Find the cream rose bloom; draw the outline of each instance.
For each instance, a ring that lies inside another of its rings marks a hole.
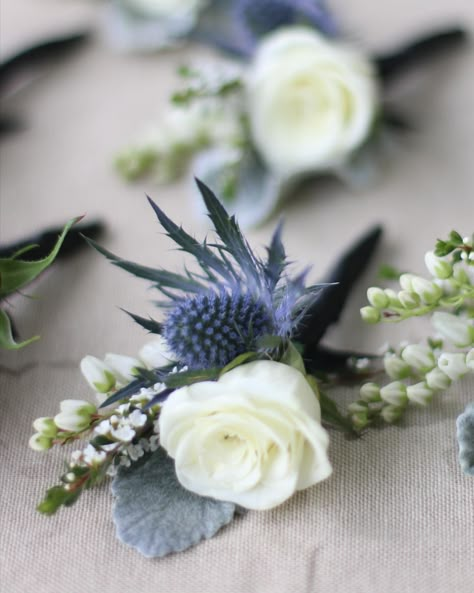
[[[139,11],[144,14],[151,17],[170,17],[181,16],[186,14],[193,15],[196,13],[208,3],[208,0],[122,0],[122,3],[129,8]]]
[[[288,499],[295,491],[304,489],[328,477],[332,470],[327,456],[328,436],[321,424],[321,413],[317,398],[303,375],[292,367],[272,361],[257,361],[237,367],[223,375],[217,382],[201,382],[176,390],[163,405],[159,421],[161,444],[174,459],[178,479],[185,488],[201,495],[235,503],[245,508],[261,510],[273,508]]]
[[[282,176],[336,168],[345,162],[352,151],[359,147],[368,136],[378,108],[378,87],[373,65],[367,56],[357,49],[326,38],[315,31],[302,27],[289,27],[268,35],[258,48],[247,80],[250,123],[254,143],[269,167]]]

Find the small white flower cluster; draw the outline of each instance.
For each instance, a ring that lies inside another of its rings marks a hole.
[[[106,472],[109,476],[115,475],[119,466],[129,467],[133,461],[137,460],[149,451],[154,451],[159,447],[158,427],[157,422],[158,410],[155,406],[144,411],[143,407],[157,394],[166,388],[164,384],[158,383],[151,388],[143,388],[131,397],[129,402],[120,404],[112,413],[98,422],[92,430],[89,443],[84,449],[73,451],[69,468],[72,470],[77,467],[97,468],[103,464],[109,462]],[[141,436],[145,431],[147,436]]]
[[[382,417],[388,423],[394,422],[399,419],[409,404],[425,406],[430,402],[435,394],[445,390],[455,381],[467,374],[474,371],[474,347],[466,353],[437,352],[427,345],[413,344],[404,347],[397,353],[391,351],[384,356],[384,365],[387,375],[394,380],[382,387],[372,381],[361,386],[360,399],[349,406],[353,423],[358,429],[364,428],[377,416]]]
[[[382,319],[399,321],[415,316],[430,314],[430,320],[440,341],[431,340],[430,345],[412,344],[402,347],[398,352],[390,351],[385,354],[384,365],[386,373],[393,381],[382,387],[372,382],[362,386],[359,400],[350,406],[353,424],[358,428],[365,428],[376,416],[381,417],[387,422],[393,422],[399,419],[408,404],[427,405],[435,394],[448,388],[451,384],[474,370],[474,261],[472,240],[465,238],[460,245],[459,257],[450,261],[445,257],[440,257],[429,251],[425,256],[426,267],[432,276],[429,280],[413,274],[401,274],[400,279],[400,291],[375,287],[369,288],[367,295],[370,305],[361,309],[362,318],[369,323],[376,323]],[[464,351],[444,352],[442,348],[445,340],[455,348]]]
[[[384,318],[390,320],[402,320],[410,317],[424,315],[438,308],[457,308],[463,305],[471,306],[474,301],[474,252],[466,237],[463,242],[467,249],[460,254],[461,261],[452,262],[445,258],[436,256],[434,252],[430,251],[425,254],[425,264],[432,278],[428,279],[418,275],[405,273],[401,275],[399,281],[401,290],[385,289],[374,287],[368,288],[367,297],[370,304],[361,309],[362,318],[369,323],[377,323]]]

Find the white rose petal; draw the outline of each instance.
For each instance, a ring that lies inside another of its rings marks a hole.
[[[296,491],[306,488],[328,477],[332,470],[327,457],[328,435],[321,425],[321,412],[316,396],[302,374],[293,368],[273,361],[258,361],[237,367],[225,374],[216,382],[201,382],[176,390],[163,405],[159,421],[161,444],[175,460],[178,479],[184,487],[201,495],[232,502],[251,509],[269,509],[282,503]]]
[[[296,26],[281,29],[267,36],[259,46],[249,72],[247,82],[248,109],[252,136],[257,147],[270,169],[284,177],[302,173],[335,168],[346,162],[351,153],[361,145],[369,135],[378,107],[378,88],[373,65],[368,57],[359,50],[328,39],[314,30]]]

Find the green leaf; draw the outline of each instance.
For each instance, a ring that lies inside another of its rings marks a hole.
[[[39,336],[35,336],[21,342],[16,342],[13,337],[12,331],[11,322],[6,312],[2,309],[0,309],[0,348],[11,350],[19,349],[39,339]]]
[[[176,389],[184,386],[203,381],[209,381],[216,380],[221,373],[221,369],[213,367],[214,368],[205,369],[194,371],[185,371],[176,373],[172,373],[163,379],[163,381],[168,388]]]
[[[280,361],[281,362],[290,366],[300,371],[304,375],[306,376],[306,371],[303,359],[300,353],[295,345],[290,341]]]
[[[463,243],[463,240],[460,234],[454,230],[450,232],[449,237],[450,241],[458,245]]]
[[[352,434],[357,434],[348,418],[340,412],[335,402],[321,391],[319,393],[319,399],[322,417],[323,422],[331,426]]]
[[[69,492],[62,486],[54,486],[48,490],[45,497],[42,502],[38,504],[37,509],[40,513],[47,515],[53,515],[62,506],[70,506],[76,501],[82,490],[78,490],[74,492]]]
[[[258,358],[258,354],[254,352],[247,352],[238,356],[229,363],[221,370],[220,375],[222,375],[239,366],[245,363]]]
[[[54,261],[67,234],[72,225],[79,221],[83,217],[77,217],[68,221],[63,230],[50,254],[44,258],[36,261],[25,261],[17,258],[19,252],[12,257],[6,258],[0,258],[0,299],[20,289],[32,281]],[[23,248],[22,253],[26,252]]]
[[[392,266],[387,264],[384,264],[380,266],[378,273],[378,277],[383,280],[398,280],[403,272]]]

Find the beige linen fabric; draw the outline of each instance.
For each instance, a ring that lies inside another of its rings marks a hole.
[[[355,442],[333,432],[330,452],[335,474],[325,482],[301,493],[274,511],[249,513],[220,532],[215,538],[181,554],[149,561],[115,540],[108,485],[84,495],[73,510],[63,510],[51,519],[37,515],[34,508],[48,486],[54,484],[62,468],[63,450],[39,455],[27,448],[33,418],[55,413],[61,399],[89,397],[90,393],[78,370],[79,359],[88,353],[101,357],[109,351],[133,355],[147,338],[117,307],[122,307],[144,315],[153,312],[146,284],[112,267],[90,250],[57,265],[34,287],[39,299],[13,299],[10,305],[23,336],[41,333],[41,341],[17,353],[0,353],[0,425],[1,591],[7,593],[130,593],[320,593],[467,593],[472,590],[474,558],[474,480],[464,476],[458,467],[454,419],[474,397],[474,381],[464,381],[425,410],[412,410],[401,425],[371,431]],[[212,51],[194,48],[145,57],[116,55],[98,38],[57,65],[8,102],[4,108],[25,118],[27,130],[1,140],[0,241],[7,241],[78,214],[105,217],[109,230],[101,242],[115,252],[142,263],[179,269],[183,259],[161,233],[143,195],[148,191],[173,218],[201,237],[207,226],[191,204],[188,181],[157,189],[149,181],[126,186],[115,175],[110,165],[112,154],[158,114],[174,84],[174,68],[191,55],[212,56]],[[423,323],[369,328],[361,323],[357,311],[364,302],[364,288],[374,281],[377,265],[384,261],[422,272],[422,253],[454,227],[469,233],[474,223],[473,168],[473,47],[452,54],[405,78],[393,93],[398,105],[416,122],[417,131],[403,141],[379,184],[359,195],[333,182],[308,184],[286,209],[285,239],[291,258],[314,265],[313,279],[323,274],[332,259],[372,223],[381,221],[387,232],[376,261],[353,296],[340,326],[331,332],[330,342],[336,346],[373,350],[385,342],[420,338]],[[474,11],[470,0],[369,2],[332,2],[348,33],[372,47],[387,48],[417,31],[455,21],[473,29]],[[1,47],[4,54],[48,33],[95,21],[97,4],[54,0],[1,0]],[[273,224],[248,234],[253,245],[259,247],[268,241]],[[340,389],[341,402],[356,398],[355,390]]]

